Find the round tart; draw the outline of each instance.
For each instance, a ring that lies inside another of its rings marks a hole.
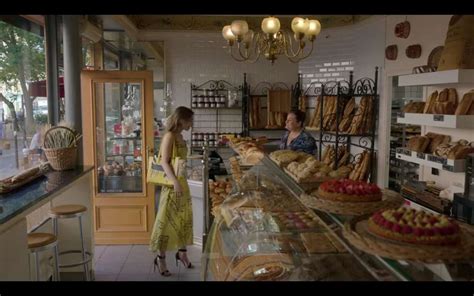
[[[432,245],[453,245],[459,243],[460,239],[460,230],[459,226],[454,220],[443,215],[433,214],[423,211],[418,211],[414,209],[410,209],[405,207],[401,207],[397,209],[381,210],[372,215],[368,221],[368,228],[369,232],[388,239],[409,243]]]
[[[349,202],[363,202],[382,201],[382,193],[380,189],[376,184],[372,184],[361,181],[355,181],[348,179],[343,179],[339,180],[333,180],[322,183],[319,187],[317,193],[320,198],[334,201]]]

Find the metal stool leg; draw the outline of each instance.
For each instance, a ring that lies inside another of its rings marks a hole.
[[[39,272],[40,274],[39,261],[39,257],[37,253],[35,252],[31,253],[33,254],[35,261],[36,278],[36,281],[40,281],[40,277]]]
[[[56,281],[60,281],[60,277],[59,262],[58,248],[58,244],[56,244],[56,246],[54,248],[54,252],[55,270],[55,279]]]
[[[86,261],[87,259],[86,253],[85,250],[85,244],[83,236],[82,221],[82,216],[79,216],[80,237],[81,238],[82,252],[83,261]],[[86,281],[90,281],[90,277],[88,263],[85,263],[84,265],[84,269],[86,280]]]

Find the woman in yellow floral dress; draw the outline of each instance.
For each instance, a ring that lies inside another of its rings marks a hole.
[[[161,276],[169,276],[171,275],[167,268],[165,259],[166,251],[174,250],[178,250],[175,256],[176,262],[181,261],[186,268],[193,267],[186,254],[186,246],[193,244],[193,226],[191,198],[186,176],[186,170],[181,170],[184,175],[175,176],[171,163],[173,149],[177,149],[177,156],[182,159],[186,159],[187,153],[187,147],[182,135],[182,130],[189,130],[192,125],[193,119],[193,110],[180,105],[168,119],[167,127],[167,131],[163,137],[162,142],[160,147],[162,159],[161,164],[168,178],[172,180],[174,185],[173,187],[162,187],[158,213],[154,225],[150,242],[150,250],[159,253],[154,260],[154,266],[159,268]]]

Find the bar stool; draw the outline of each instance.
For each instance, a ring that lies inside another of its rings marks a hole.
[[[58,219],[63,219],[78,218],[79,222],[81,245],[81,250],[71,250],[59,252],[59,256],[67,254],[76,253],[82,253],[82,261],[76,263],[68,264],[59,264],[59,268],[66,268],[78,266],[83,265],[86,281],[90,281],[90,276],[88,264],[92,259],[92,254],[85,249],[85,244],[83,235],[82,222],[82,218],[83,214],[87,211],[87,207],[80,205],[62,205],[51,208],[48,215],[52,218],[54,235],[58,236]]]
[[[39,257],[38,253],[49,249],[53,249],[54,251],[55,270],[53,279],[57,281],[61,280],[60,279],[59,266],[58,257],[59,259],[57,241],[57,236],[49,233],[29,233],[27,236],[27,240],[28,248],[30,252],[35,257],[36,280],[39,281],[40,275]]]

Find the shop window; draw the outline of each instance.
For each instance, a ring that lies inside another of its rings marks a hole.
[[[40,132],[48,120],[48,106],[46,90],[46,76],[44,27],[39,24],[18,16],[2,16],[0,20],[0,179],[10,176],[33,165],[39,161],[39,157],[41,141]]]

